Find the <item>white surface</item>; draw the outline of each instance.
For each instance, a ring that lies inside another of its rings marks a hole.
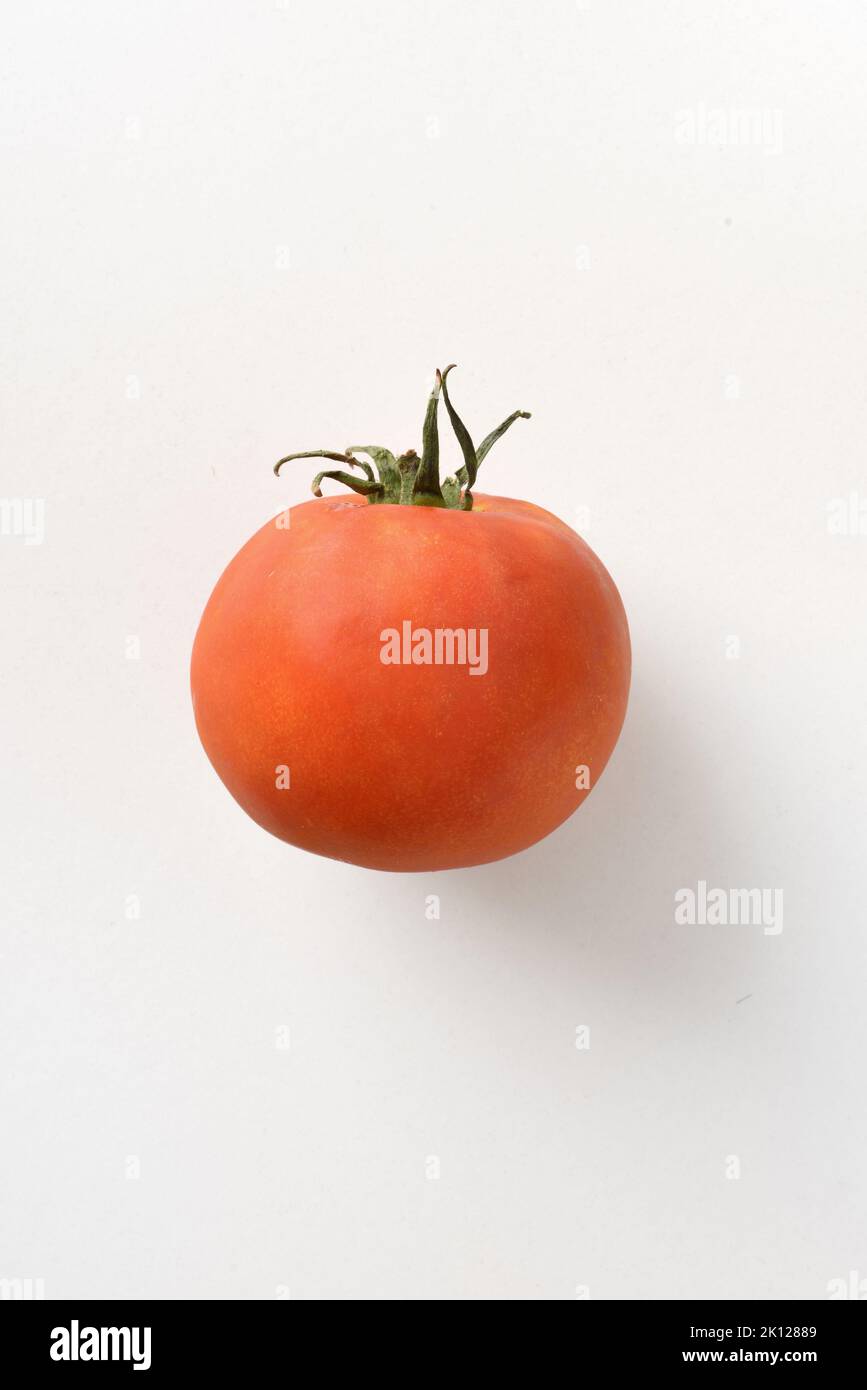
[[[44,1278],[46,1296],[569,1299],[583,1286],[594,1297],[827,1296],[829,1280],[867,1273],[865,1237],[864,607],[867,536],[829,534],[827,502],[867,491],[864,292],[867,14],[858,3],[397,3],[91,3],[18,5],[3,18],[3,495],[46,500],[44,545],[2,537],[4,769],[0,1277]],[[218,572],[266,517],[306,495],[307,466],[275,482],[269,467],[281,451],[370,437],[403,449],[418,440],[431,368],[455,359],[454,398],[482,430],[519,405],[534,412],[489,459],[486,490],[532,497],[582,528],[617,580],[632,622],[635,684],[623,739],[599,788],[568,826],[520,858],[478,870],[430,876],[381,876],[303,855],[258,830],[220,786],[195,738],[186,678],[193,631]],[[674,892],[701,879],[726,888],[783,888],[785,928],[676,926]],[[745,143],[732,111],[759,113]],[[441,920],[425,919],[426,895],[441,895]]]

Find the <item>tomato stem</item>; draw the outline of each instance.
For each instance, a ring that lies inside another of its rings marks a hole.
[[[473,503],[472,491],[479,467],[495,442],[519,419],[530,419],[530,412],[515,410],[475,448],[470,433],[452,404],[447,387],[447,377],[456,364],[450,364],[443,371],[437,370],[434,385],[428,400],[423,428],[423,446],[421,460],[413,448],[396,458],[390,450],[378,445],[350,446],[343,452],[320,449],[288,454],[273,466],[277,476],[283,464],[296,459],[321,458],[346,464],[364,474],[362,479],[340,470],[323,470],[313,479],[312,490],[317,497],[321,496],[321,483],[324,477],[338,481],[373,504],[393,504],[471,510]],[[437,416],[440,392],[464,459],[463,466],[439,483],[439,440]],[[353,456],[358,452],[368,455],[374,466]]]
[[[400,480],[399,505],[412,505],[415,479],[420,465],[420,460],[415,450],[409,450],[398,459],[398,465]]]

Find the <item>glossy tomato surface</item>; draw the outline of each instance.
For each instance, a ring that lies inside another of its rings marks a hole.
[[[471,866],[514,854],[546,836],[575,810],[602,774],[625,716],[630,676],[630,646],[626,617],[616,586],[595,553],[564,523],[531,503],[477,494],[472,511],[369,504],[364,498],[321,498],[290,509],[256,533],[223,572],[205,609],[193,648],[191,683],[197,728],[208,757],[229,791],[254,820],[273,834],[308,851],[376,869],[414,871]],[[402,641],[399,662],[384,663],[388,632],[406,633],[431,633],[426,661],[423,641],[413,656]],[[468,633],[467,661],[446,664],[447,647],[433,645],[437,630]],[[479,654],[487,643],[486,670]]]

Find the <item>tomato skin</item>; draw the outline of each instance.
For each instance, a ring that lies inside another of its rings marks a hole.
[[[193,646],[191,684],[197,728],[208,757],[229,791],[254,820],[275,835],[301,848],[369,868],[409,872],[464,867],[504,858],[540,840],[569,816],[589,792],[576,786],[576,768],[587,765],[592,790],[612,752],[625,717],[630,677],[630,645],[625,611],[613,581],[593,551],[564,523],[531,503],[476,495],[472,511],[371,504],[361,498],[325,497],[290,509],[288,530],[271,521],[252,537],[224,571],[206,607]],[[408,621],[417,629],[488,629],[488,670],[474,676],[467,665],[383,665],[381,634]],[[277,786],[280,767],[290,768],[289,788]]]

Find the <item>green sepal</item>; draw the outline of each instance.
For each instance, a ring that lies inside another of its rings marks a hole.
[[[400,475],[395,457],[391,451],[381,446],[348,446],[346,452],[349,457],[353,457],[356,452],[367,453],[376,466],[380,482],[384,485],[387,501],[398,501],[400,490]]]
[[[311,485],[311,490],[316,497],[322,497],[320,484],[325,477],[339,482],[348,487],[356,493],[367,497],[372,504],[384,500],[384,488],[381,484],[371,480],[363,480],[340,470],[324,470],[317,474]]]
[[[504,434],[517,419],[531,419],[530,411],[516,410],[483,440],[476,452],[477,467],[479,467],[495,442]]]
[[[369,464],[355,459],[348,453],[342,453],[320,449],[291,454],[282,458],[276,462],[273,468],[275,475],[279,476],[279,472],[282,465],[290,461],[307,458],[323,458],[338,462],[346,463],[353,467],[361,469],[366,475],[370,481],[375,481],[374,476]]]
[[[475,483],[478,463],[476,451],[468,430],[452,405],[447,389],[447,376],[456,364],[451,364],[442,372],[442,388],[444,402],[464,459],[464,467],[457,476],[458,485],[458,501],[460,501],[460,481],[466,486],[468,504],[465,509],[471,509],[472,503],[471,490]]]
[[[423,446],[421,462],[416,474],[413,492],[413,502],[419,505],[444,508],[446,504],[441,491],[439,479],[439,444],[437,418],[440,391],[442,386],[442,377],[438,368],[434,384],[429,398],[423,428]]]
[[[441,486],[443,497],[447,507],[451,509],[456,509],[460,506],[461,500],[461,487],[456,475],[452,474],[443,479]]]

